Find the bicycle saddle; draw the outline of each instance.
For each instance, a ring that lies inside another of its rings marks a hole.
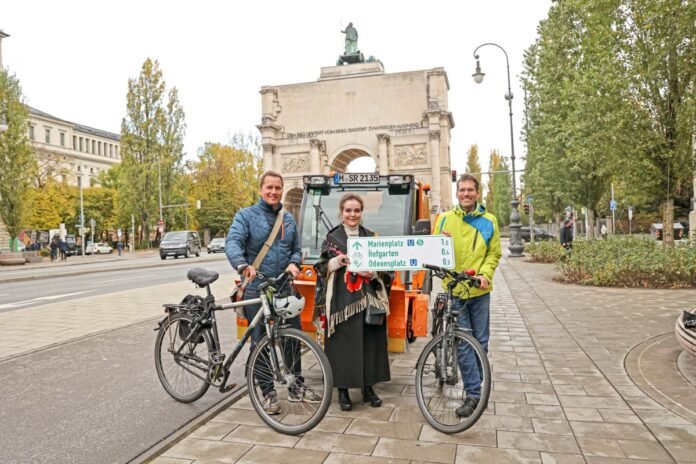
[[[218,279],[219,275],[217,272],[212,271],[208,271],[202,268],[191,268],[187,274],[187,278],[192,281],[196,284],[202,287],[210,284],[214,282]]]

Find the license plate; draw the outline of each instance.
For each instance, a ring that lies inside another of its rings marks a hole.
[[[337,184],[366,184],[364,183],[372,184],[376,184],[380,182],[380,178],[379,174],[371,173],[353,173],[349,174],[334,174],[334,182]]]

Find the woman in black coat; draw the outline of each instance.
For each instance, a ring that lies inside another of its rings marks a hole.
[[[376,383],[390,381],[390,373],[387,346],[386,316],[382,325],[366,325],[365,320],[365,309],[370,299],[378,298],[380,303],[388,308],[388,292],[391,282],[391,275],[383,272],[348,272],[346,268],[350,261],[347,255],[347,238],[357,236],[368,237],[376,234],[360,225],[364,205],[361,196],[348,193],[342,197],[339,204],[342,223],[330,231],[323,243],[320,259],[316,264],[317,284],[315,303],[317,315],[326,315],[325,351],[332,367],[334,385],[338,388],[340,408],[345,411],[352,409],[352,403],[348,392],[348,388],[362,388],[363,402],[370,403],[372,407],[378,407],[383,403],[372,388]]]

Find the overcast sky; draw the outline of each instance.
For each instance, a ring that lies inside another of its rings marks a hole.
[[[118,133],[126,106],[127,80],[138,75],[143,61],[148,57],[159,60],[168,87],[177,86],[187,125],[185,150],[191,158],[206,141],[226,143],[236,131],[254,131],[261,118],[260,86],[316,81],[322,66],[332,66],[343,49],[344,37],[340,32],[350,21],[357,27],[361,52],[381,59],[388,73],[445,67],[450,84],[449,102],[456,126],[452,132],[452,166],[463,173],[468,146],[478,143],[483,169],[487,171],[489,151],[497,149],[509,157],[510,147],[505,56],[493,46],[480,49],[481,65],[487,76],[482,84],[475,84],[471,77],[475,67],[473,49],[487,41],[503,46],[509,55],[512,81],[515,145],[518,172],[523,165],[524,147],[520,139],[524,100],[518,77],[522,70],[523,51],[535,40],[538,22],[546,17],[552,0],[486,0],[475,2],[463,0],[434,2],[359,0],[347,2],[297,0],[244,2],[157,0],[84,1],[76,0],[3,1],[0,18],[0,29],[11,36],[3,41],[3,65],[19,77],[27,103],[56,117]]]

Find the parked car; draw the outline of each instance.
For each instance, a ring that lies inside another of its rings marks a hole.
[[[71,256],[79,254],[81,250],[77,247],[76,237],[77,236],[68,234],[65,238],[66,244],[67,245],[66,254],[67,256]]]
[[[224,252],[225,250],[225,238],[215,238],[208,244],[207,249],[208,254],[213,253]]]
[[[557,240],[553,234],[549,233],[542,229],[534,226],[534,237],[535,241]],[[530,228],[527,226],[522,226],[520,229],[520,233],[521,239],[527,242],[531,242],[530,232]]]
[[[194,231],[188,231],[175,231],[167,232],[161,240],[159,249],[161,259],[164,260],[169,256],[175,256],[173,257],[183,256],[188,258],[191,254],[195,254],[196,256],[200,256],[201,248],[201,242],[198,233]]]
[[[85,254],[109,254],[113,253],[113,248],[107,244],[102,242],[95,243],[88,243],[85,249]]]

